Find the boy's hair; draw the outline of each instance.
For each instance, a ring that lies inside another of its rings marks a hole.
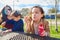
[[[16,17],[20,16],[21,18],[22,16],[20,11],[15,11],[12,15]]]

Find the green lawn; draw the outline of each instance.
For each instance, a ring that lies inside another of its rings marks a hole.
[[[56,38],[60,38],[60,26],[58,26],[58,32],[56,32],[56,29],[54,25],[52,26],[50,26],[50,36]]]

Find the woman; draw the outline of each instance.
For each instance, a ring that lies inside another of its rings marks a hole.
[[[2,12],[2,22],[3,22],[9,19],[6,17],[9,16],[11,14],[12,10],[12,8],[8,5],[7,5],[2,9],[1,14]]]
[[[40,35],[40,36],[49,36],[50,30],[49,30],[49,23],[48,23],[49,22],[44,19],[44,12],[43,9],[40,6],[34,6],[31,11],[31,17],[28,16],[25,17],[25,23],[26,23],[25,32],[27,32],[27,33],[36,34],[36,35]],[[40,29],[40,24],[43,24],[43,29],[42,30]],[[41,33],[41,30],[43,35],[40,34]],[[43,31],[42,30],[43,30]]]

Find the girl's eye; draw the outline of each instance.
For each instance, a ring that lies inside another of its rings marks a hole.
[[[38,14],[38,12],[32,12],[32,14]]]

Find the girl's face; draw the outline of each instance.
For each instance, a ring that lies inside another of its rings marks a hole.
[[[32,19],[33,21],[37,21],[41,19],[42,16],[43,18],[43,14],[41,14],[41,12],[39,8],[33,8],[32,11]]]

